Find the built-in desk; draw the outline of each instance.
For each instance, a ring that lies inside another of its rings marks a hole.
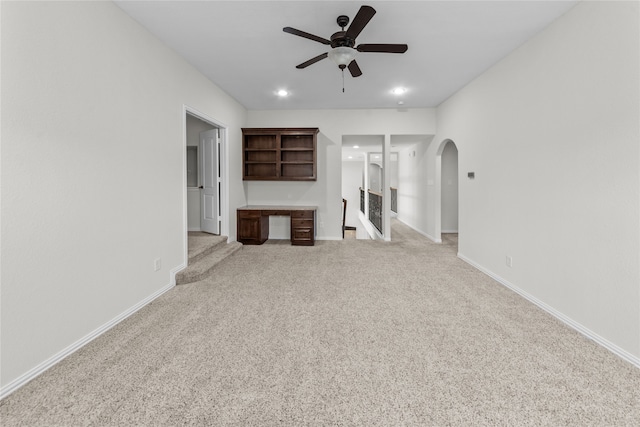
[[[237,209],[237,240],[243,244],[258,245],[262,244],[268,239],[269,231],[269,216],[274,215],[291,217],[291,245],[300,245],[313,246],[315,242],[315,221],[317,206],[282,206],[260,205],[249,205]]]

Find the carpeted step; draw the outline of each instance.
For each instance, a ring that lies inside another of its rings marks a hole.
[[[199,252],[195,261],[190,258],[188,267],[180,272],[176,276],[176,284],[178,285],[196,282],[204,279],[210,275],[215,268],[228,257],[232,255],[244,246],[238,242],[225,243],[218,243]]]
[[[189,238],[188,260],[189,259],[188,265],[191,265],[214,252],[227,244],[227,236],[223,236],[201,233],[190,233]]]

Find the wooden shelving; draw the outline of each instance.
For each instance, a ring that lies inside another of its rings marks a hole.
[[[243,180],[287,180],[296,181],[317,179],[316,172],[317,168],[316,149],[318,128],[243,128]]]

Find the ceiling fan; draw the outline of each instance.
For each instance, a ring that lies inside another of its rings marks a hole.
[[[327,45],[331,45],[331,50],[306,61],[296,66],[296,68],[301,69],[305,68],[327,57],[331,58],[339,67],[343,72],[346,67],[353,77],[358,77],[363,74],[355,60],[356,52],[397,53],[405,53],[409,47],[405,44],[360,44],[356,46],[356,38],[376,13],[375,9],[369,6],[363,5],[359,10],[348,29],[345,32],[345,28],[349,23],[349,17],[344,15],[338,16],[337,23],[342,29],[331,36],[330,40],[302,31],[289,27],[282,28],[284,32],[312,40]]]

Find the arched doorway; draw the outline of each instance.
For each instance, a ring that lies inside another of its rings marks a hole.
[[[436,202],[436,231],[440,236],[441,243],[451,246],[457,253],[459,230],[459,209],[458,205],[459,197],[458,190],[459,184],[458,161],[458,150],[456,145],[451,139],[445,139],[438,148],[436,160],[439,173],[439,192]]]

